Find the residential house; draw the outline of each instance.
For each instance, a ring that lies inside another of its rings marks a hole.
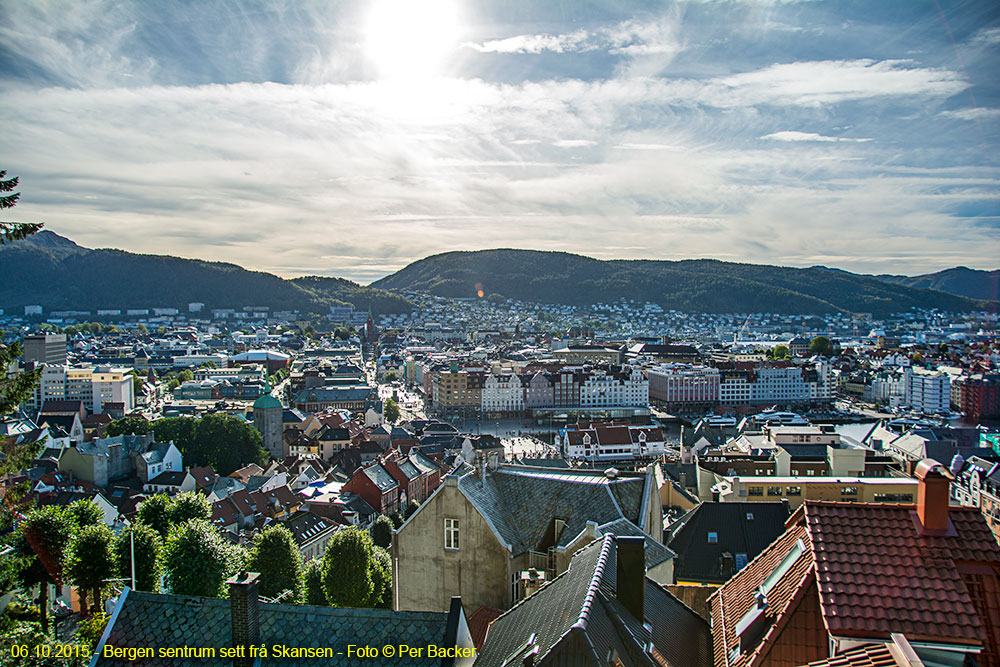
[[[392,474],[381,464],[377,462],[359,469],[343,487],[343,491],[356,494],[362,498],[380,514],[390,514],[400,510],[400,498],[405,488],[401,486]]]
[[[146,451],[133,453],[133,463],[136,475],[144,484],[165,472],[179,472],[183,470],[183,460],[180,450],[171,442],[163,443],[155,442],[150,444]]]
[[[501,465],[495,457],[475,468],[466,464],[455,471],[394,534],[393,551],[396,609],[444,609],[453,595],[461,595],[472,611],[483,605],[506,610],[523,597],[522,573],[534,569],[548,581],[566,569],[573,554],[605,534],[638,535],[647,539],[647,571],[663,583],[673,583],[672,552],[662,545],[662,512],[654,472],[632,473]]]
[[[926,459],[916,467],[920,485],[916,505],[821,502],[806,502],[788,521],[782,535],[711,597],[715,667],[790,667],[829,659],[862,646],[908,645],[909,664],[977,664],[987,667],[1000,666],[1000,547],[978,509],[949,506],[949,484],[954,476],[935,460]]]
[[[148,481],[143,484],[143,491],[146,493],[164,493],[170,495],[174,495],[184,492],[194,492],[197,488],[196,481],[193,475],[187,470],[175,471],[169,470],[165,470]]]
[[[327,544],[337,530],[338,524],[333,521],[306,510],[298,510],[288,517],[281,521],[281,525],[289,529],[299,549],[300,553],[305,561],[323,557]]]

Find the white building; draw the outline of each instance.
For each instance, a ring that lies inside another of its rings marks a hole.
[[[906,369],[906,387],[905,402],[913,410],[927,414],[935,414],[950,411],[950,378],[947,373],[929,370],[917,367]]]
[[[121,403],[125,414],[135,409],[135,399],[133,389],[133,377],[130,373],[131,369],[105,366],[93,367],[77,367],[58,365],[45,365],[39,385],[35,390],[33,402],[28,404],[29,411],[38,411],[44,402],[54,400],[80,400],[91,413],[101,413],[105,411],[105,406],[111,403]]]
[[[594,424],[590,428],[582,429],[571,426],[557,444],[561,444],[565,457],[595,461],[629,460],[637,457],[660,456],[666,452],[663,432],[657,427],[628,425],[622,424]]]
[[[649,382],[638,369],[631,368],[624,370],[622,374],[614,373],[608,373],[602,370],[594,370],[585,377],[580,389],[580,408],[625,407],[646,407],[649,403]]]
[[[514,414],[521,413],[524,409],[524,389],[520,377],[515,374],[499,374],[489,373],[485,379],[482,391],[482,412],[487,415],[498,414]]]

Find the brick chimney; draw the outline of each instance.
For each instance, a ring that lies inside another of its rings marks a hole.
[[[244,646],[243,657],[234,657],[233,662],[233,667],[252,667],[255,659],[250,657],[250,646],[260,644],[260,635],[259,631],[260,621],[258,591],[260,573],[244,572],[226,581],[229,588],[231,619],[232,645],[234,648]]]
[[[645,538],[641,536],[616,536],[617,559],[616,584],[617,589],[616,594],[618,599],[639,623],[644,622],[645,560]]]
[[[949,483],[955,479],[954,475],[944,466],[934,459],[924,459],[918,463],[914,471],[914,475],[919,481],[916,514],[921,534],[932,535],[943,535],[949,531]]]

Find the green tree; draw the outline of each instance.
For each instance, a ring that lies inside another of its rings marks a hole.
[[[791,356],[790,350],[788,346],[783,344],[777,346],[773,348],[772,355],[774,359],[779,360],[787,358]]]
[[[16,362],[22,355],[22,347],[17,341],[8,346],[0,345],[0,419],[10,414],[22,403],[30,399],[41,376],[42,369],[9,373],[8,369],[16,366]],[[15,438],[0,437],[0,478],[7,479],[28,468],[41,451],[43,446],[43,441],[17,442]],[[28,506],[24,501],[28,486],[27,480],[16,483],[5,483],[4,493],[0,507],[0,531],[11,525],[14,512],[27,512]],[[0,241],[5,237],[0,234]]]
[[[198,420],[190,417],[172,417],[157,420],[152,424],[155,437],[158,442],[174,442],[187,460],[187,454],[185,450],[186,445],[194,440]]]
[[[391,398],[387,398],[384,404],[383,411],[384,418],[388,423],[393,424],[400,418],[400,410],[398,404]]]
[[[408,502],[404,509],[403,516],[405,521],[408,519],[419,509],[420,505],[416,501],[411,499]]]
[[[113,421],[108,425],[106,433],[107,437],[112,437],[120,435],[145,435],[153,431],[153,425],[144,417],[140,415],[129,415]]]
[[[373,593],[370,607],[392,609],[392,564],[390,555],[386,549],[376,546],[372,549],[371,562],[371,573],[373,584]]]
[[[830,340],[825,336],[820,335],[813,338],[810,343],[810,352],[817,355],[828,356],[832,353],[832,345]]]
[[[287,590],[291,590],[291,597],[281,601],[292,604],[302,599],[304,583],[304,568],[301,556],[292,534],[284,525],[271,525],[255,535],[249,554],[248,570],[261,573],[260,592],[266,597],[273,598]]]
[[[198,419],[180,417],[157,420],[154,424],[156,439],[161,442],[173,441],[181,451],[186,462],[194,466],[209,465],[221,475],[225,476],[250,463],[264,464],[267,460],[267,453],[263,450],[260,432],[250,424],[227,414],[210,414]]]
[[[325,606],[329,604],[326,597],[326,593],[323,583],[323,560],[315,559],[306,563],[304,572],[305,588],[305,604],[317,606]]]
[[[394,371],[391,371],[385,375],[384,380],[385,382],[390,383],[398,381],[399,377]]]
[[[64,558],[63,568],[66,580],[82,591],[93,591],[93,611],[101,610],[101,595],[106,579],[112,578],[115,568],[112,546],[113,535],[108,527],[102,524],[84,526],[69,540]]]
[[[163,549],[163,566],[172,594],[206,597],[219,597],[225,580],[231,571],[232,550],[224,541],[218,530],[206,521],[197,519],[172,527]]]
[[[372,550],[374,546],[370,534],[365,530],[358,528],[349,528],[335,533],[328,543],[323,559],[323,584],[327,599],[332,606],[343,607],[367,607],[371,606],[374,583],[372,579]]]
[[[91,499],[80,499],[73,502],[67,506],[66,510],[77,527],[81,528],[102,523],[103,519],[103,513],[99,506]]]
[[[392,532],[394,528],[392,520],[387,515],[379,515],[373,523],[370,530],[372,539],[375,545],[379,547],[386,548],[390,547],[392,542]]]
[[[43,225],[39,223],[0,222],[0,245],[8,244],[25,238],[40,230]],[[6,178],[6,170],[0,170],[0,194],[0,206],[0,210],[11,208],[15,206],[20,196],[20,192],[13,192],[18,185],[19,177]]]
[[[155,494],[145,499],[138,507],[137,514],[138,520],[142,523],[157,531],[160,536],[165,538],[168,534],[170,529],[170,509],[171,503],[169,497],[164,494]]]
[[[402,515],[398,512],[392,512],[389,516],[393,524],[393,527],[397,529],[403,524],[403,519]]]
[[[138,397],[144,394],[144,377],[137,370],[133,369],[129,374],[133,377],[133,396]]]
[[[170,501],[167,514],[169,522],[174,525],[181,524],[192,519],[211,519],[211,507],[206,497],[196,492],[186,492],[177,495]]]
[[[182,383],[192,381],[194,380],[194,376],[192,371],[188,369],[185,369],[180,371],[177,375],[177,379]]]
[[[47,614],[48,598],[48,584],[60,582],[62,578],[62,565],[65,552],[74,530],[73,520],[63,508],[58,506],[46,506],[31,510],[20,525],[20,534],[23,538],[22,553],[26,556],[34,556],[23,573],[26,585],[40,584],[41,588],[40,598],[41,620],[43,632],[48,632]]]
[[[135,562],[135,590],[157,592],[161,570],[160,563],[160,554],[163,542],[158,532],[146,524],[136,521],[130,528],[121,531],[114,540],[113,547],[118,577],[128,579],[131,587],[133,551]],[[134,533],[134,544],[131,537]]]

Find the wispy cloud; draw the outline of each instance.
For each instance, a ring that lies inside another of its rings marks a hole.
[[[961,120],[991,119],[1000,118],[1000,108],[992,108],[976,107],[972,108],[942,111],[938,116]]]
[[[867,142],[872,140],[869,138],[855,138],[826,136],[815,133],[811,133],[796,131],[779,131],[762,136],[761,139],[788,142]]]

